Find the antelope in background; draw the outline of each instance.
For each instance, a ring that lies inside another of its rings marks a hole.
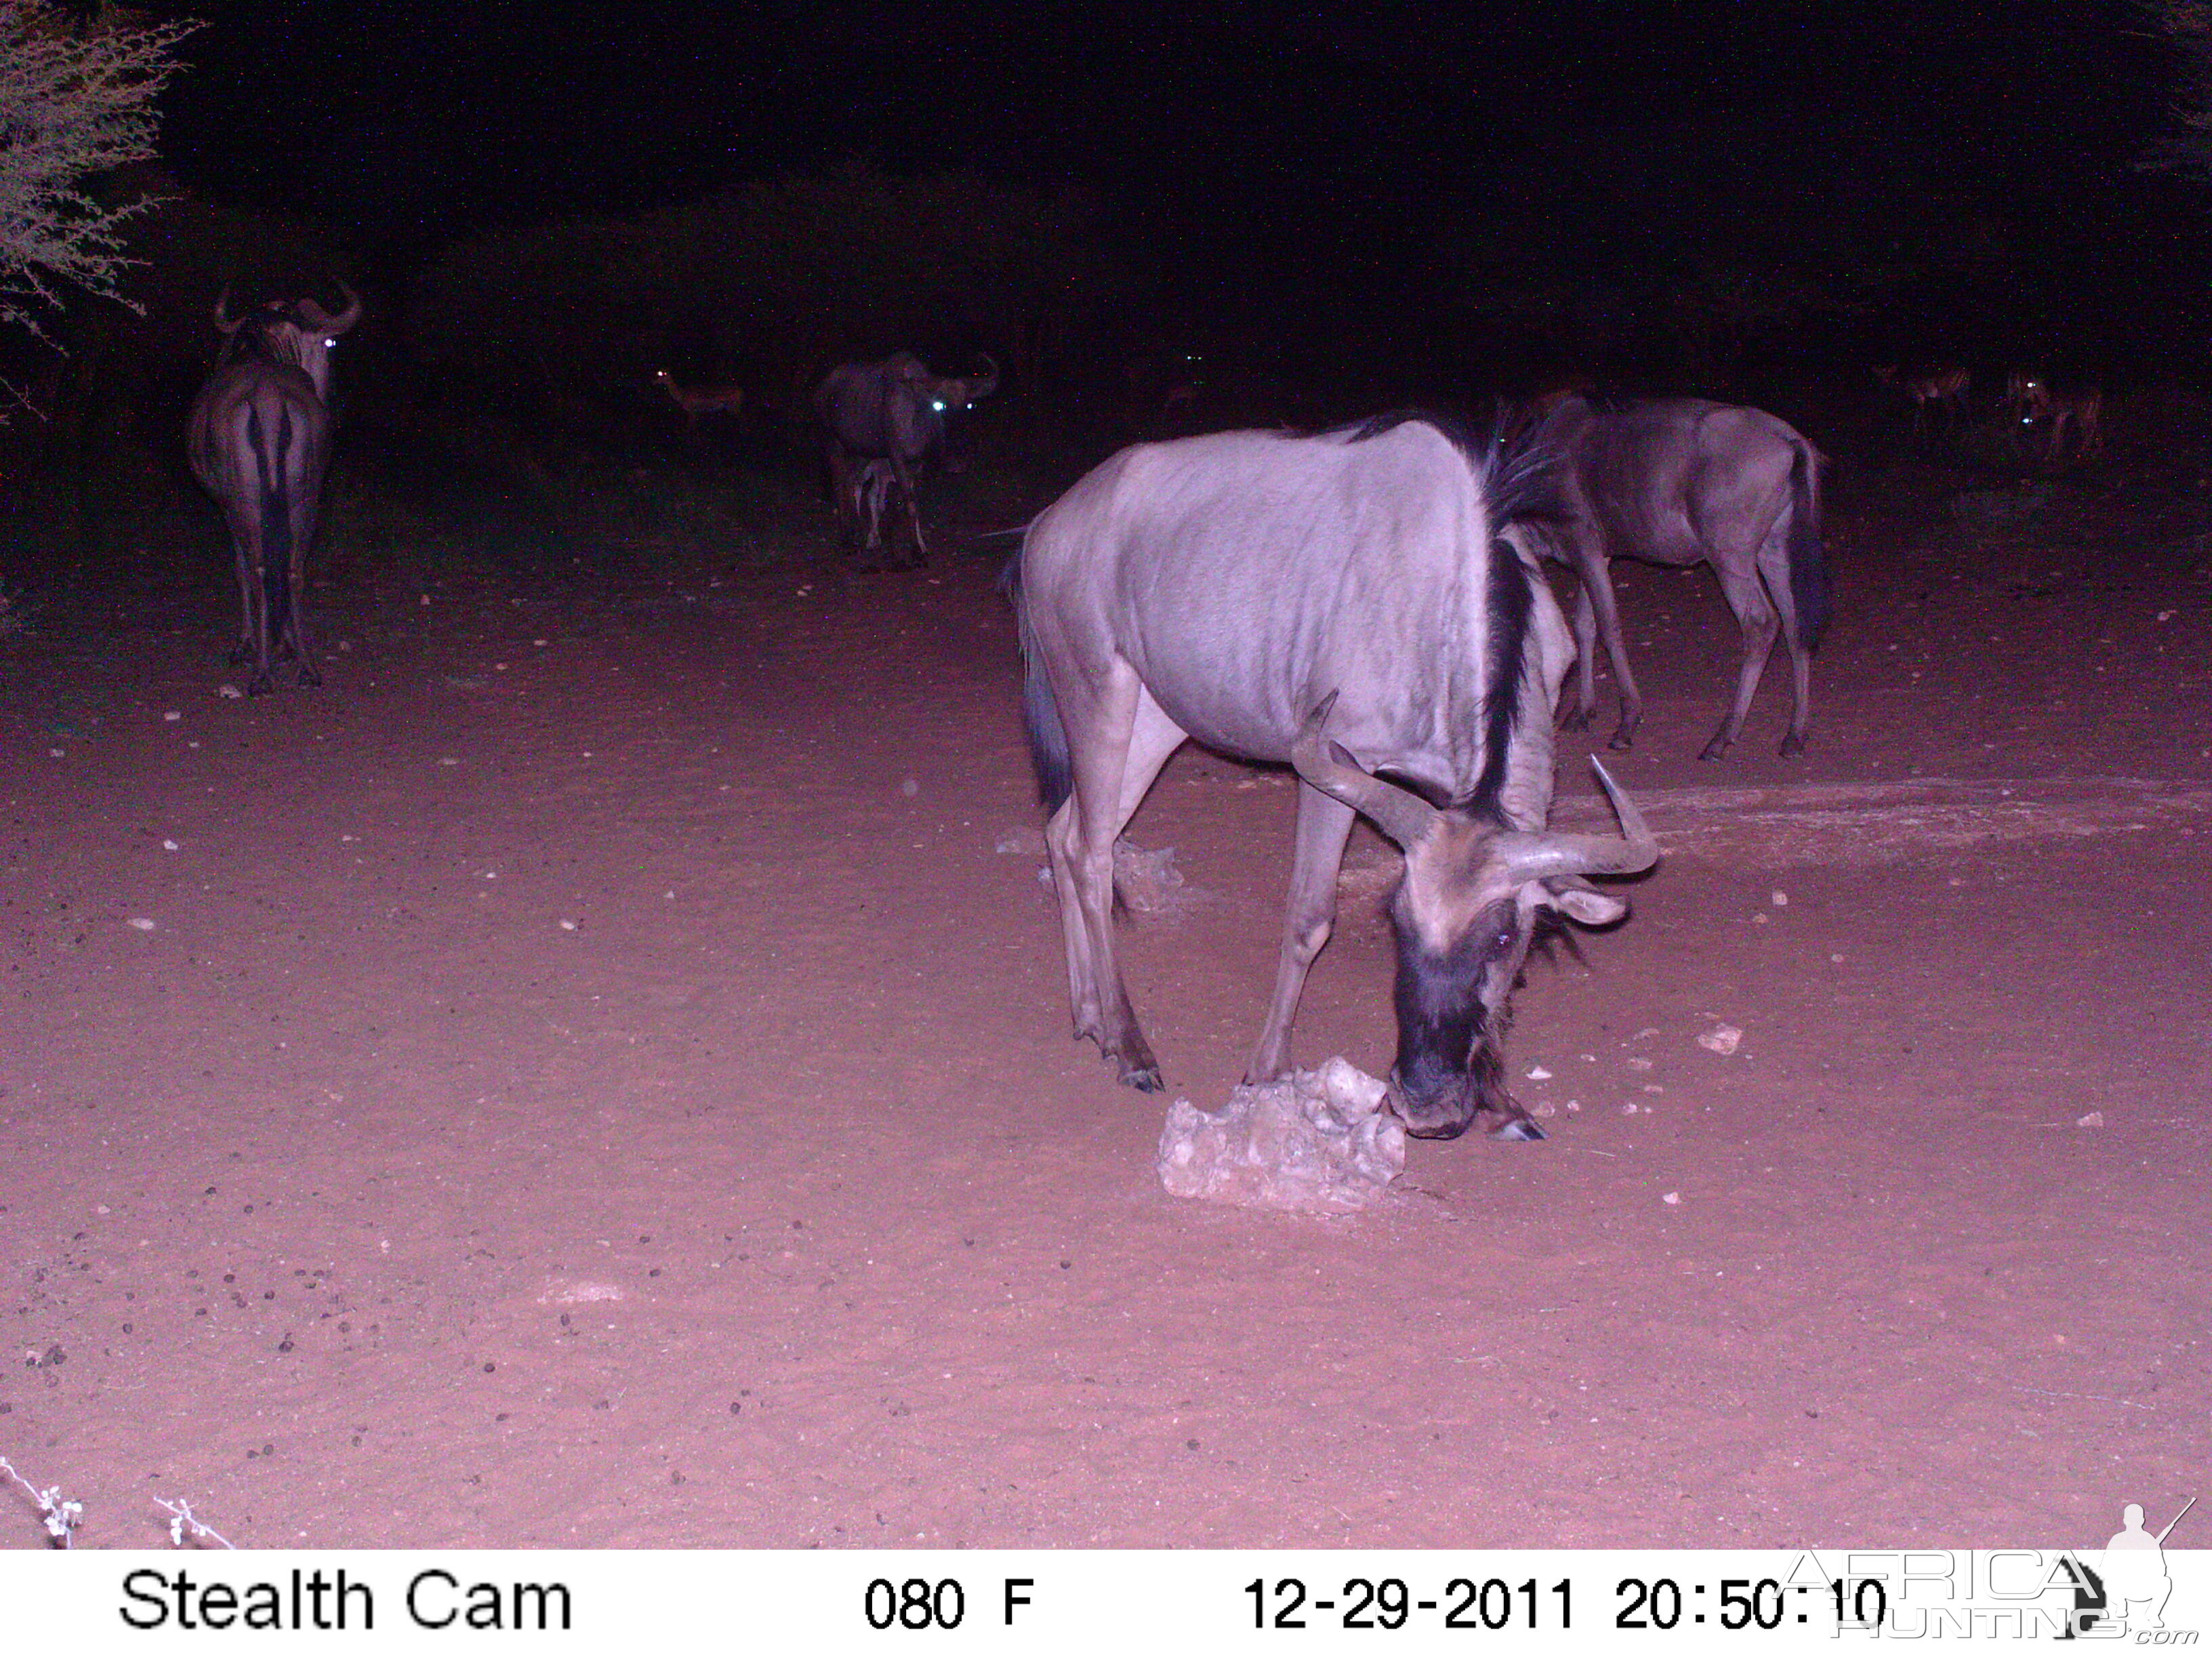
[[[1972,382],[1971,371],[1961,366],[1948,365],[1902,374],[1898,365],[1876,367],[1874,372],[1877,379],[1913,400],[1914,409],[1912,432],[1917,438],[1923,433],[1931,404],[1948,428],[1966,405]]]
[[[316,524],[331,442],[330,352],[362,314],[359,297],[341,283],[347,304],[335,317],[310,300],[276,301],[234,319],[228,313],[228,289],[219,296],[213,314],[226,343],[187,419],[188,456],[194,476],[221,507],[234,543],[243,612],[243,638],[228,659],[254,664],[247,690],[256,696],[274,688],[273,661],[279,655],[296,661],[300,685],[321,684],[304,617],[306,562]]]
[[[2074,460],[2104,453],[2101,434],[2102,401],[2101,388],[2088,382],[2062,391],[2056,388],[2049,377],[2016,369],[2008,377],[2005,406],[2025,430],[2041,420],[2050,422],[2046,460],[2053,465],[2065,459],[2066,439],[2070,429],[2074,439]]]
[[[744,400],[743,387],[732,384],[689,388],[680,386],[665,368],[656,371],[653,379],[685,412],[687,430],[696,432],[700,415],[720,412],[735,415],[739,411]]]

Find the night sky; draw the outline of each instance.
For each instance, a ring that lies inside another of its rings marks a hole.
[[[785,169],[823,169],[858,156],[898,173],[970,168],[1009,183],[1085,191],[1126,245],[1193,286],[1258,287],[1273,303],[1314,306],[1353,289],[1387,301],[1407,272],[1477,255],[1607,268],[1670,259],[1879,255],[1987,218],[2056,259],[2163,266],[2196,258],[2192,218],[2173,207],[2181,186],[2134,167],[2172,99],[2165,49],[2136,3],[1692,4],[1679,0],[1507,5],[1275,6],[676,4],[662,0],[465,7],[230,0],[155,10],[215,17],[182,51],[192,68],[167,98],[166,158],[188,185],[240,207],[326,219],[366,249],[428,246],[483,225],[648,210]]]

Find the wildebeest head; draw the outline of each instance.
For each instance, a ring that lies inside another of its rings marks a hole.
[[[963,377],[930,375],[919,362],[910,359],[918,373],[909,377],[926,399],[931,412],[942,416],[963,411],[996,391],[1000,372],[994,360],[986,354],[979,354],[981,368],[976,374]]]
[[[334,316],[309,298],[293,301],[274,301],[233,319],[228,310],[228,289],[219,295],[215,308],[215,325],[227,337],[223,357],[227,362],[250,355],[299,368],[310,377],[318,395],[327,404],[330,394],[329,355],[338,337],[356,324],[362,314],[362,301],[349,286],[338,284],[347,305]]]
[[[1499,1044],[1510,996],[1540,912],[1553,909],[1591,926],[1617,921],[1626,912],[1626,902],[1582,884],[1581,876],[1641,872],[1656,862],[1659,848],[1632,801],[1597,768],[1625,832],[1620,836],[1511,830],[1478,808],[1434,806],[1418,794],[1370,775],[1322,734],[1334,695],[1310,715],[1293,750],[1293,763],[1304,781],[1364,814],[1404,851],[1406,869],[1390,906],[1399,947],[1395,997],[1400,1039],[1389,1086],[1392,1103],[1413,1135],[1455,1139],[1486,1111],[1498,1117],[1500,1133],[1527,1139],[1538,1135],[1504,1086]]]

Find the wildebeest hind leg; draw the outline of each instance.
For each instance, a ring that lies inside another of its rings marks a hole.
[[[1125,663],[1115,662],[1099,687],[1073,688],[1055,683],[1074,775],[1074,790],[1048,825],[1047,840],[1068,945],[1070,984],[1079,1037],[1091,1036],[1117,1068],[1120,1081],[1149,1092],[1163,1088],[1158,1066],[1134,1016],[1118,965],[1112,918],[1114,846],[1121,829],[1184,733],[1167,720]]]
[[[1809,729],[1809,690],[1811,656],[1801,642],[1796,600],[1790,584],[1786,528],[1778,526],[1761,548],[1758,568],[1780,619],[1779,634],[1789,656],[1792,678],[1793,709],[1790,725],[1778,752],[1785,758],[1803,753]]]
[[[240,665],[252,659],[255,653],[256,623],[255,617],[258,585],[253,574],[249,553],[242,544],[234,546],[234,567],[240,591],[242,620],[240,641],[228,655],[227,660],[232,665]]]
[[[1739,735],[1778,630],[1776,616],[1759,577],[1748,559],[1726,561],[1717,558],[1714,562],[1726,599],[1738,620],[1745,648],[1734,703],[1699,757],[1711,760],[1723,757]]]

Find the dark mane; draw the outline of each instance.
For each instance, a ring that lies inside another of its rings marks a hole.
[[[1534,580],[1514,546],[1498,532],[1519,524],[1557,522],[1565,513],[1559,483],[1559,456],[1546,441],[1543,422],[1515,418],[1515,411],[1501,402],[1487,428],[1480,429],[1461,416],[1419,410],[1392,410],[1335,430],[1349,442],[1362,442],[1415,421],[1428,425],[1447,437],[1473,465],[1485,493],[1492,532],[1486,580],[1490,676],[1481,709],[1483,766],[1470,793],[1455,806],[1508,828],[1501,802],[1511,750],[1522,714],[1523,683],[1528,670],[1528,633],[1534,606]]]
[[[1501,800],[1512,744],[1522,714],[1523,683],[1527,672],[1529,624],[1534,605],[1532,576],[1514,548],[1502,538],[1492,538],[1486,576],[1490,623],[1488,682],[1482,704],[1483,755],[1481,769],[1468,798],[1458,805],[1469,812],[1509,829]]]

